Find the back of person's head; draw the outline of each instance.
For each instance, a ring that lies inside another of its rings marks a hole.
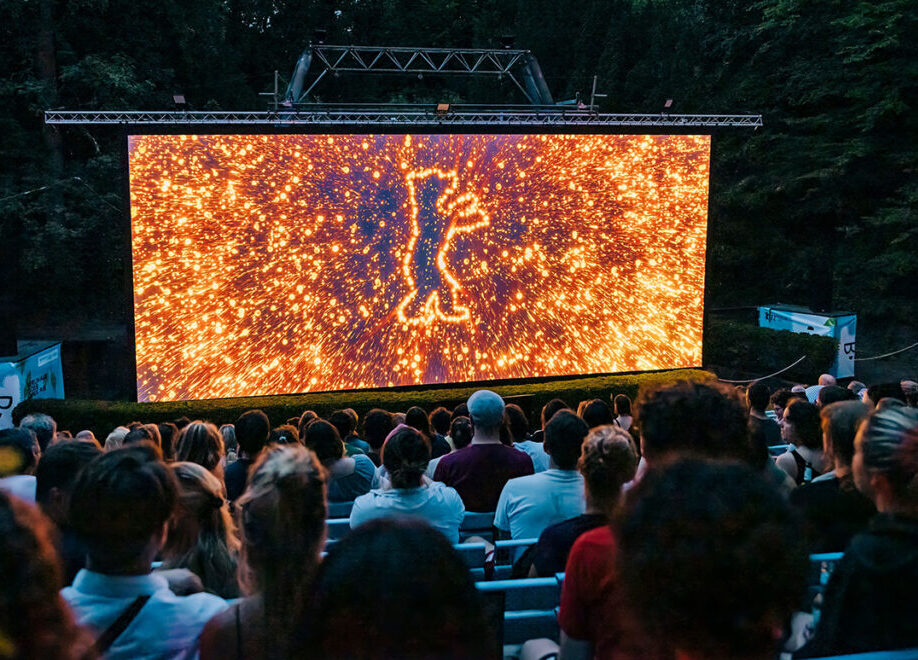
[[[187,416],[181,416],[173,422],[180,431],[186,426],[192,422]]]
[[[463,402],[455,406],[451,412],[451,422],[458,417],[469,417],[469,412],[467,404]]]
[[[776,657],[783,630],[803,595],[808,560],[795,514],[779,492],[744,464],[692,459],[682,460],[661,469],[652,467],[629,496],[618,536],[621,548],[616,559],[626,606],[640,625],[642,637],[663,640],[687,657],[714,658],[743,658]]]
[[[869,411],[869,406],[859,401],[847,400],[829,404],[821,408],[820,414],[824,443],[824,449],[828,455],[842,466],[850,466],[853,458],[854,450],[854,442],[859,426],[866,417]]]
[[[302,440],[305,446],[314,452],[322,464],[328,466],[344,456],[344,444],[336,428],[326,420],[316,419],[306,427]]]
[[[516,404],[506,404],[505,411],[505,416],[508,430],[513,442],[520,442],[525,441],[528,436],[529,430],[528,420],[523,410]]]
[[[299,433],[296,427],[288,424],[284,424],[272,430],[269,437],[269,443],[276,444],[291,444],[299,442]]]
[[[541,428],[544,430],[547,423],[558,411],[565,409],[569,409],[569,407],[564,401],[559,398],[554,398],[549,401],[542,407],[540,416]]]
[[[612,512],[618,503],[623,485],[634,478],[638,460],[636,448],[630,434],[615,425],[605,425],[591,429],[583,442],[581,455],[576,465],[584,478],[586,488],[593,505],[608,514]]]
[[[121,448],[123,444],[124,439],[129,431],[128,427],[122,426],[118,426],[108,434],[103,445],[103,450],[106,452]]]
[[[77,433],[74,437],[74,441],[75,440],[94,445],[96,447],[101,450],[101,445],[91,430],[82,430]]]
[[[383,409],[373,408],[364,417],[364,439],[374,451],[380,451],[385,439],[394,427],[392,415]]]
[[[658,460],[668,454],[689,453],[710,457],[744,457],[746,452],[747,417],[745,408],[733,391],[718,384],[681,381],[675,384],[652,389],[642,394],[637,407],[638,418],[640,422],[643,453],[648,461]]]
[[[122,446],[145,442],[155,445],[162,453],[162,445],[161,438],[158,427],[154,424],[134,424],[125,436],[123,440]]]
[[[86,655],[92,642],[91,638],[76,625],[70,609],[58,592],[63,585],[59,558],[55,548],[53,527],[38,509],[0,490],[0,657],[14,659],[41,658],[72,659],[90,657]]]
[[[56,523],[61,524],[65,522],[68,503],[76,477],[85,466],[103,454],[98,447],[90,443],[78,441],[64,441],[50,446],[39,463],[36,472],[36,501]]]
[[[768,406],[771,395],[769,387],[763,381],[756,381],[750,385],[746,392],[747,401],[749,402],[750,409],[760,413],[764,413]]]
[[[180,433],[176,444],[175,457],[177,461],[196,463],[213,472],[220,464],[225,454],[223,438],[215,425],[209,422],[198,421],[190,422]]]
[[[36,467],[40,454],[40,450],[36,437],[33,432],[25,428],[10,428],[0,430],[0,478],[22,474],[32,474]]]
[[[342,439],[344,439],[351,435],[356,428],[352,417],[342,410],[335,411],[329,416],[327,421],[335,427]]]
[[[600,399],[591,399],[584,406],[581,417],[590,429],[605,425],[612,424],[614,417],[612,410],[605,402]]]
[[[444,406],[439,406],[432,411],[429,416],[429,421],[430,425],[436,433],[444,436],[448,435],[451,418],[450,412]]]
[[[471,420],[468,417],[460,416],[452,420],[450,427],[450,436],[456,449],[458,450],[467,446],[471,443],[474,432]]]
[[[235,584],[236,570],[235,556],[240,545],[235,533],[235,528],[224,494],[223,484],[213,473],[200,464],[189,462],[175,462],[168,467],[176,477],[179,486],[177,504],[174,515],[170,518],[166,540],[162,553],[165,568],[188,568],[199,576],[206,590],[225,597],[234,597],[239,591],[232,588]]]
[[[412,406],[406,413],[405,424],[414,428],[429,438],[431,435],[430,423],[426,411],[422,408],[418,406]]]
[[[822,434],[819,411],[815,405],[803,400],[792,400],[784,410],[784,427],[792,426],[793,432],[791,440],[795,443],[811,449],[822,450]]]
[[[164,458],[167,462],[175,459],[175,447],[179,434],[179,429],[173,422],[165,422],[157,424],[161,438]]]
[[[346,408],[342,411],[351,417],[352,421],[352,428],[356,430],[359,426],[359,417],[356,411],[352,408]]]
[[[378,519],[360,526],[332,546],[318,573],[313,590],[312,609],[304,620],[311,633],[302,651],[304,655],[334,658],[362,658],[366,660],[385,660],[390,658],[451,660],[489,657],[493,645],[479,595],[461,557],[442,534],[420,521]],[[374,607],[365,607],[367,594],[374,594]]]
[[[308,599],[312,580],[325,539],[326,497],[326,472],[313,452],[298,444],[272,446],[261,455],[253,467],[246,490],[236,504],[242,543],[242,568],[239,581],[246,594],[260,594],[263,600],[268,633],[277,657],[288,657],[286,644]]]
[[[576,468],[581,452],[583,441],[589,431],[589,427],[584,421],[570,410],[562,410],[553,415],[545,428],[544,449],[551,457],[556,467],[563,470],[572,470]]]
[[[157,550],[165,524],[173,513],[177,495],[177,484],[174,476],[149,448],[138,445],[109,452],[86,465],[77,477],[71,496],[70,507],[70,524],[87,543],[91,568],[99,572],[115,572],[141,557],[151,549]]]
[[[382,449],[382,463],[388,473],[392,486],[398,489],[419,487],[422,481],[422,477],[430,461],[431,447],[419,431],[409,426],[402,426],[392,432],[385,442]]]
[[[300,415],[299,420],[298,426],[301,428],[307,424],[311,421],[319,418],[316,412],[312,410],[307,409]]]
[[[894,505],[905,505],[914,512],[918,505],[918,410],[900,405],[873,410],[861,425],[855,440],[856,455],[853,464],[853,473],[858,489],[873,497],[877,488],[872,482],[873,475],[881,475],[888,486],[888,495]]]
[[[489,434],[497,433],[503,421],[504,410],[505,406],[502,398],[494,392],[489,390],[478,390],[470,396],[467,403],[470,417],[476,430]]]
[[[224,424],[219,429],[224,442],[225,451],[236,451],[238,447],[238,443],[234,425],[230,424]]]
[[[631,414],[632,401],[626,394],[619,394],[614,396],[613,401],[614,413],[618,416],[630,416]]]
[[[899,381],[890,383],[883,383],[872,385],[867,388],[867,395],[875,407],[883,398],[894,398],[906,404],[907,399]]]
[[[255,409],[245,412],[238,418],[234,425],[237,441],[240,448],[248,454],[250,458],[254,458],[266,445],[269,437],[271,426],[267,416],[263,411]]]
[[[823,386],[817,394],[817,406],[822,407],[838,402],[856,400],[857,396],[849,390],[836,385]]]
[[[23,417],[19,424],[19,428],[28,430],[34,433],[37,439],[42,453],[53,441],[57,431],[57,425],[55,421],[51,416],[41,413],[32,413]]]
[[[836,386],[836,378],[830,374],[824,373],[819,376],[818,381],[818,385],[823,387],[832,386]]]
[[[794,392],[787,388],[783,388],[774,392],[771,396],[771,402],[778,413],[783,413],[783,411],[791,400],[798,399],[806,400],[804,395],[798,392]]]

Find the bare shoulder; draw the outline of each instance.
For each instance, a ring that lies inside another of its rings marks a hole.
[[[213,616],[207,623],[203,629],[200,639],[200,660],[225,660],[236,657],[236,618],[240,604],[238,603]]]

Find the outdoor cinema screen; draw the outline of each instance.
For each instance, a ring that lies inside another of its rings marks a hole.
[[[128,137],[138,400],[181,400],[676,368],[700,365],[710,151],[710,135],[531,135],[527,134],[235,135],[134,135]]]

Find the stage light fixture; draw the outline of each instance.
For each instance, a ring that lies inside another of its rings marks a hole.
[[[174,103],[177,110],[187,110],[187,103],[184,95],[180,94],[174,94],[172,97]]]

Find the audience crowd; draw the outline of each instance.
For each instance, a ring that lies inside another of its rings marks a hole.
[[[546,403],[533,429],[523,409],[484,388],[453,409],[412,407],[403,414],[374,408],[361,417],[352,409],[273,420],[256,409],[223,426],[185,418],[158,424],[134,422],[113,429],[101,443],[91,431],[58,429],[54,418],[31,413],[15,428],[0,431],[0,658],[58,658],[488,658],[500,655],[499,629],[457,546],[480,538],[462,538],[463,519],[470,514],[493,516],[492,538],[528,540],[515,549],[513,578],[564,575],[558,617],[560,658],[660,658],[675,659],[813,657],[918,647],[918,383],[839,384],[825,373],[815,386],[771,389],[763,381],[739,388],[713,382],[680,382],[648,389],[634,403],[624,394],[579,402],[575,409],[559,398]],[[815,553],[839,553],[823,589],[813,596]],[[352,530],[336,541],[326,541],[326,520],[344,506]]]

